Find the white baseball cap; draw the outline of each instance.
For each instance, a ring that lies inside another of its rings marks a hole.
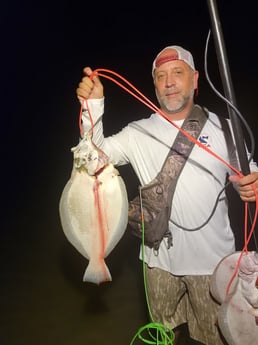
[[[193,70],[195,70],[195,67],[192,55],[191,53],[180,46],[174,45],[170,46],[168,46],[161,50],[153,62],[152,69],[152,75],[154,74],[154,70],[161,65],[166,62],[176,60],[181,60],[188,64],[191,68]],[[172,49],[176,51],[176,53],[172,53],[164,56],[159,59],[159,57],[166,49]]]

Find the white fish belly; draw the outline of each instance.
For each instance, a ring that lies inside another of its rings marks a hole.
[[[235,271],[240,254],[240,252],[236,252],[229,255],[224,258],[220,261],[215,269],[211,278],[210,291],[213,296],[220,304],[223,303],[226,298],[228,286],[230,288],[228,294],[235,290],[238,278],[239,277],[235,276],[231,283],[231,279]]]
[[[236,252],[222,259],[214,271],[211,280],[211,292],[214,298],[221,304],[218,311],[218,324],[221,331],[226,340],[228,345],[254,345],[258,344],[258,292],[257,288],[258,276],[258,262],[254,253],[250,252],[244,254],[239,261],[241,252]],[[232,282],[231,286],[228,285]]]
[[[60,216],[63,230],[69,242],[86,258],[90,261],[84,277],[84,281],[90,281],[97,283],[112,279],[103,259],[108,256],[122,237],[126,229],[128,218],[128,204],[127,193],[124,181],[113,166],[109,164],[97,177],[88,175],[85,171],[83,172],[74,171],[71,178],[68,182],[63,191],[60,202]]]
[[[107,166],[103,172],[99,175],[98,180],[100,184],[99,189],[100,202],[103,224],[105,231],[105,257],[108,256],[123,235],[127,226],[128,220],[128,204],[127,193],[125,185],[123,180],[116,169],[111,165]]]
[[[220,307],[218,315],[218,323],[221,330],[226,340],[229,345],[254,345],[258,344],[258,326],[256,323],[254,308],[252,308],[238,291],[234,296],[229,296],[226,300]]]

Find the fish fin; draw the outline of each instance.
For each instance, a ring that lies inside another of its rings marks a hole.
[[[112,281],[112,278],[109,270],[104,260],[100,264],[99,260],[98,262],[91,260],[90,260],[83,277],[83,281],[85,282],[89,282],[94,283],[98,285],[105,282]]]

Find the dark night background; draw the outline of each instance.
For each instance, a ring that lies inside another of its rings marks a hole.
[[[196,68],[200,71],[199,94],[196,102],[226,117],[227,108],[211,89],[204,75],[204,51],[208,32],[211,27],[207,2],[203,0],[179,2],[142,3],[138,2],[99,2],[90,3],[86,1],[14,1],[1,4],[0,18],[1,32],[1,112],[2,202],[0,258],[1,287],[0,292],[0,345],[53,345],[59,342],[63,345],[102,344],[129,344],[139,327],[148,322],[141,267],[138,257],[138,243],[128,231],[117,247],[107,259],[113,279],[111,283],[95,286],[82,282],[82,277],[87,263],[66,240],[60,226],[58,206],[61,193],[70,176],[72,165],[71,147],[77,144],[79,133],[78,123],[79,105],[75,95],[75,90],[82,76],[82,69],[86,66],[111,69],[126,78],[151,100],[156,102],[151,75],[151,67],[154,57],[163,47],[173,44],[182,45],[194,54]],[[237,104],[239,109],[257,138],[258,53],[257,44],[257,23],[255,2],[248,0],[243,2],[217,0],[218,7]],[[105,133],[111,134],[132,120],[148,115],[152,111],[108,80],[103,80],[106,98]],[[241,247],[243,216],[242,205],[233,193],[230,200],[232,220]],[[208,68],[210,77],[214,85],[223,93],[213,41],[211,36],[208,55]],[[129,198],[136,194],[137,180],[128,166],[119,169],[127,185]]]

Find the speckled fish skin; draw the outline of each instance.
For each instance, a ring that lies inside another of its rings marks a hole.
[[[89,262],[83,277],[83,281],[98,284],[112,280],[111,274],[105,262],[105,258],[110,254],[122,237],[126,229],[128,220],[128,203],[126,187],[122,178],[112,164],[108,163],[108,157],[92,143],[90,136],[87,133],[77,146],[71,149],[74,155],[74,164],[70,180],[67,183],[62,193],[59,207],[61,222],[64,233],[69,241]]]
[[[220,329],[228,344],[229,345],[254,345],[258,344],[258,253],[254,252],[245,252],[241,258],[237,274],[233,281],[227,295],[226,290],[234,272],[241,253],[237,252],[228,256],[221,261],[216,268],[212,276],[211,283],[211,292],[214,298],[221,304],[218,313],[218,324]]]

